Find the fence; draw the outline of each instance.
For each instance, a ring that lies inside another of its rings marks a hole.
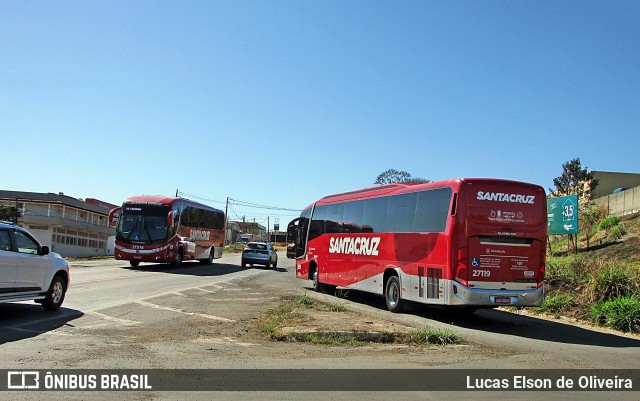
[[[610,216],[622,216],[640,211],[640,186],[628,189],[618,193],[613,194],[600,198],[594,200],[593,202],[597,205],[603,205],[608,208]]]

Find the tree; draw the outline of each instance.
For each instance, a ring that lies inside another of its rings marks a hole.
[[[412,184],[427,183],[431,181],[425,179],[412,177],[411,174],[405,171],[400,171],[393,169],[388,169],[377,176],[374,184],[379,184],[402,183],[410,183]]]
[[[577,194],[580,198],[584,198],[586,193],[591,194],[598,184],[598,180],[593,178],[593,172],[588,172],[587,168],[582,169],[580,158],[577,158],[563,164],[563,172],[561,176],[553,179],[556,190],[550,189],[550,192],[554,193],[558,196],[570,195]]]
[[[12,223],[17,223],[19,218],[21,217],[21,214],[18,208],[10,206],[8,206],[0,205],[0,220],[14,222]]]
[[[580,158],[576,158],[562,165],[563,171],[562,175],[552,180],[557,190],[549,189],[553,196],[564,196],[577,194],[583,209],[588,202],[588,199],[598,184],[598,180],[593,178],[593,172],[589,172],[587,168],[582,169]],[[575,250],[577,253],[577,236],[569,235],[569,243],[572,243]],[[587,225],[589,224],[589,212],[587,212]],[[583,227],[590,231],[590,227],[583,225]],[[590,233],[591,232],[587,232],[587,241]]]

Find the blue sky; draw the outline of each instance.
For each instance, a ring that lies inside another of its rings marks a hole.
[[[11,174],[3,174],[1,189],[63,193],[80,198],[93,197],[116,204],[135,194],[175,194],[176,190],[214,200],[234,199],[299,210],[324,195],[370,186],[379,173],[391,167],[431,181],[459,177],[492,177],[528,181],[550,188],[563,163],[577,157],[591,170],[640,173],[640,2],[632,1],[132,1],[0,1],[0,134]],[[268,214],[286,224],[292,213],[234,207],[229,217],[244,216],[261,222]]]

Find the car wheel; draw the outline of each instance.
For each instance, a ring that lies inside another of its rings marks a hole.
[[[248,264],[244,261],[246,260],[242,260],[241,262],[241,266],[242,268],[246,268],[246,264]]]
[[[140,263],[140,261],[135,261],[131,260],[130,263],[131,266],[134,267],[138,267]]]
[[[395,313],[403,311],[404,307],[404,302],[401,297],[401,289],[398,277],[394,275],[389,278],[385,287],[385,298],[388,310]]]
[[[53,311],[58,309],[62,304],[64,300],[66,291],[66,283],[61,275],[56,275],[52,281],[49,289],[45,295],[45,299],[42,301],[42,305],[46,310]]]
[[[276,260],[273,264],[273,268],[276,269],[277,267],[277,257]]]
[[[268,261],[267,261],[265,265],[266,269],[269,269],[271,266],[270,260]]]

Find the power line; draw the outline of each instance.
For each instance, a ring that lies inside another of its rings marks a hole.
[[[235,199],[229,197],[228,200],[229,205],[234,205],[244,207],[262,209],[281,211],[297,212],[301,212],[303,209],[296,209],[280,207],[272,206],[265,205],[256,203],[243,201]],[[185,195],[190,198],[196,199],[208,202],[225,204],[228,202],[202,197],[197,195],[186,193],[181,191],[177,191],[178,196]]]
[[[243,201],[231,198],[229,198],[229,202],[239,206],[254,208],[263,209],[282,211],[299,212],[303,209],[295,209],[280,207],[270,206]]]
[[[177,191],[177,195],[181,197],[184,195],[189,198],[191,199],[195,199],[199,200],[213,203],[226,204],[226,202],[225,201],[215,200],[203,197],[198,196],[193,194],[186,193],[181,191]]]

